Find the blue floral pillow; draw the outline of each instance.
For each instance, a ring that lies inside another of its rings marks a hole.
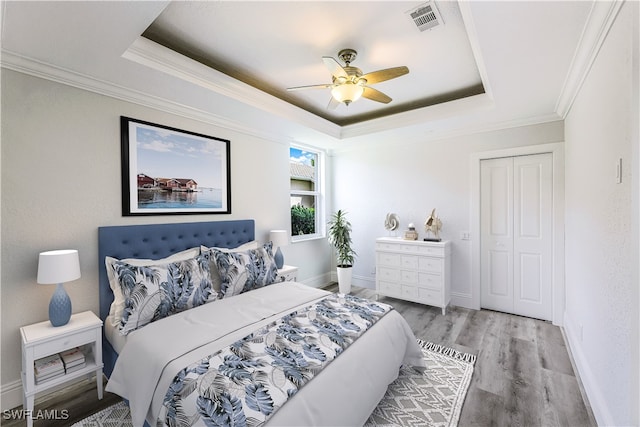
[[[210,278],[210,269],[208,257],[201,255],[191,259],[153,266],[134,266],[122,261],[116,261],[113,265],[113,271],[125,299],[125,306],[118,328],[123,335],[140,328],[151,322],[206,303],[217,299],[218,295],[213,289]]]
[[[226,252],[218,250],[214,248],[207,252],[203,252],[203,256],[210,256],[216,265],[221,279],[220,290],[220,297],[225,298],[265,286],[269,285],[276,282],[277,274],[277,269],[273,255],[272,247],[272,243],[270,242],[258,248],[239,252]]]

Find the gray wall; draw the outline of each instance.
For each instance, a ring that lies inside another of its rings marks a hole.
[[[19,327],[48,319],[48,303],[54,287],[37,285],[36,278],[38,252],[62,248],[79,249],[82,278],[64,286],[71,298],[74,312],[89,310],[98,311],[98,277],[97,228],[103,225],[221,220],[252,218],[256,219],[256,238],[265,242],[271,229],[290,229],[289,184],[289,141],[271,141],[232,131],[7,70],[2,70],[2,188],[1,343],[2,410],[21,404]],[[122,115],[231,140],[232,215],[121,217],[120,142],[119,118]],[[316,286],[330,281],[330,248],[325,239],[298,243],[282,248],[286,263],[299,266],[299,280]]]
[[[639,146],[638,131],[640,127],[638,112],[639,81],[638,2],[627,2],[623,6],[566,119],[565,181],[566,189],[566,334],[597,420],[602,425],[638,425],[639,353],[638,345],[639,327],[638,309],[639,223]],[[616,164],[622,158],[622,183],[616,183]]]

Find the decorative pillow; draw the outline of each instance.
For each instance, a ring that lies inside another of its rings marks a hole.
[[[125,303],[125,299],[122,293],[119,282],[114,273],[114,266],[115,262],[120,261],[135,266],[151,266],[167,264],[167,263],[191,259],[200,254],[200,247],[194,247],[171,255],[165,258],[156,260],[146,259],[136,259],[132,258],[119,260],[111,257],[105,257],[105,264],[108,280],[114,296],[114,300],[110,308],[109,316],[111,317],[113,326],[117,328],[120,323]]]
[[[210,256],[215,263],[221,279],[220,297],[225,298],[265,286],[269,285],[275,282],[277,277],[277,269],[273,255],[271,241],[256,249],[239,252],[226,252],[215,249],[212,249],[207,253],[202,254],[205,256]]]
[[[122,293],[125,298],[125,304],[118,330],[124,335],[154,321],[206,303],[217,299],[218,295],[211,287],[209,263],[208,256],[200,255],[194,258],[162,265],[148,266],[134,266],[118,260],[114,264],[114,273],[119,282]]]
[[[225,248],[211,247],[211,248],[204,246],[200,247],[201,252],[199,253],[204,253],[213,249],[223,252],[244,252],[251,249],[258,249],[259,245],[257,241],[254,240],[243,244],[235,248]],[[215,260],[211,257],[210,262],[211,280],[213,287],[216,292],[220,293],[221,287],[221,279]]]

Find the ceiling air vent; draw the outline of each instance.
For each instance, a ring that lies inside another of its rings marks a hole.
[[[433,1],[430,1],[408,12],[408,13],[417,27],[421,31],[425,31],[444,24],[442,19]]]

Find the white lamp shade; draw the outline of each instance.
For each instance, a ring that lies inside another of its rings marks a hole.
[[[273,246],[276,247],[286,246],[290,243],[289,242],[288,234],[286,230],[272,230],[270,233],[270,239],[273,243]]]
[[[78,252],[77,250],[56,250],[54,251],[43,252],[39,254],[39,258],[37,279],[37,283],[42,284],[54,284],[63,283],[75,280],[81,277]]]
[[[333,97],[340,102],[346,102],[347,104],[360,98],[364,91],[364,87],[360,85],[349,82],[344,83],[344,84],[334,87],[331,92]]]

